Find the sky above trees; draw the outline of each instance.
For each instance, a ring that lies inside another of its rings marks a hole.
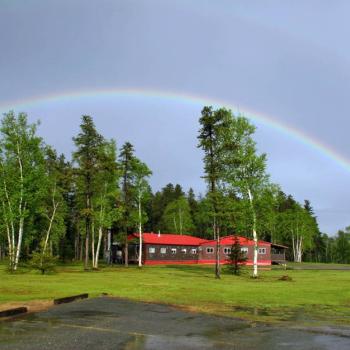
[[[77,134],[81,115],[88,114],[93,116],[97,126],[106,137],[116,139],[119,147],[128,140],[134,144],[138,156],[146,162],[153,171],[152,186],[157,190],[169,182],[180,183],[186,188],[193,187],[196,192],[205,192],[205,185],[202,179],[202,154],[196,147],[200,113],[203,105],[183,101],[141,96],[116,97],[73,98],[62,101],[19,106],[11,101],[25,100],[36,96],[62,94],[67,91],[125,88],[170,91],[228,101],[243,113],[246,106],[263,114],[273,116],[282,123],[287,123],[336,150],[345,157],[350,158],[350,140],[348,136],[350,49],[347,44],[350,28],[347,17],[350,7],[349,1],[249,1],[162,0],[94,1],[77,1],[2,0],[0,4],[0,113],[10,109],[27,112],[32,121],[40,119],[39,133],[60,152],[70,154],[73,148],[72,137]],[[348,225],[350,186],[350,173],[335,162],[292,138],[260,123],[257,123],[257,138],[259,151],[268,153],[268,170],[274,181],[300,201],[309,198],[319,219],[321,230],[330,233]]]

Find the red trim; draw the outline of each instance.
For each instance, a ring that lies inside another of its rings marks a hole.
[[[186,260],[188,261],[180,260],[146,260],[143,265],[176,265],[197,264],[209,264],[211,265],[216,263],[217,262],[213,259],[207,260],[202,259],[198,261],[196,260]],[[271,264],[271,260],[259,260],[258,262],[258,266],[270,266]],[[230,263],[226,260],[221,260],[219,264],[226,265]],[[253,261],[249,261],[244,264],[247,266],[253,266]]]
[[[198,264],[215,264],[216,262],[216,260],[214,259],[202,259],[198,261]],[[258,262],[258,266],[262,266],[271,265],[271,260],[260,260],[259,258]],[[221,259],[220,264],[225,265],[230,263],[226,260],[222,260]],[[251,266],[253,265],[253,261],[248,261],[243,265]]]
[[[194,264],[198,264],[198,261],[196,260],[186,260],[188,261],[183,260],[179,261],[180,260],[146,260],[144,263],[144,265],[175,265]]]

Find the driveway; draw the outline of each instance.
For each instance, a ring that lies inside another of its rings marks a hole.
[[[270,349],[313,349],[317,350],[328,349],[350,349],[350,334],[345,332],[341,335],[317,333],[282,327],[255,324],[240,320],[182,311],[168,306],[154,304],[135,302],[106,297],[101,297],[72,303],[56,306],[47,311],[29,315],[10,321],[0,322],[0,349],[53,349],[124,349],[128,350],[145,349],[160,349],[164,350],[177,349]]]

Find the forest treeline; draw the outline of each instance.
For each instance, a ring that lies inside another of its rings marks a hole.
[[[69,160],[37,135],[37,123],[30,124],[26,114],[5,113],[1,121],[0,133],[0,258],[8,260],[10,269],[16,270],[21,261],[27,261],[37,254],[41,257],[57,257],[63,261],[83,260],[86,268],[97,267],[111,241],[122,242],[127,247],[127,234],[134,232],[152,232],[188,234],[211,239],[232,234],[238,234],[288,246],[289,260],[302,261],[350,263],[350,228],[340,232],[334,237],[320,232],[315,215],[309,201],[298,203],[291,195],[284,193],[280,186],[271,183],[266,170],[266,154],[258,154],[254,140],[255,127],[244,116],[234,116],[230,110],[204,107],[199,120],[200,128],[198,135],[198,147],[203,150],[204,180],[209,187],[206,194],[196,194],[191,188],[185,191],[180,184],[168,184],[154,193],[149,183],[152,172],[146,164],[136,156],[135,148],[129,141],[118,148],[115,140],[109,140],[100,134],[90,116],[82,116],[79,134],[73,137],[74,149]]]

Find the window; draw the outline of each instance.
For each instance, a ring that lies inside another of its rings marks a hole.
[[[167,250],[167,248],[163,247],[161,248],[160,249],[160,253],[162,254],[166,254]]]
[[[150,254],[154,254],[155,252],[155,247],[149,247],[149,252]]]
[[[258,253],[261,254],[266,254],[266,248],[258,248]]]
[[[184,255],[185,254],[187,253],[187,249],[186,248],[182,248],[181,251]]]
[[[191,250],[191,254],[197,254],[197,249],[196,248],[192,248]]]
[[[208,254],[213,254],[214,252],[214,248],[210,247],[208,247],[207,246],[206,251]]]
[[[248,248],[246,247],[241,247],[241,252],[247,254],[248,254]]]
[[[222,250],[224,250],[224,254],[229,255],[231,252],[231,248],[227,247],[226,247]]]
[[[171,248],[171,252],[172,254],[176,254],[177,250],[176,248]]]

